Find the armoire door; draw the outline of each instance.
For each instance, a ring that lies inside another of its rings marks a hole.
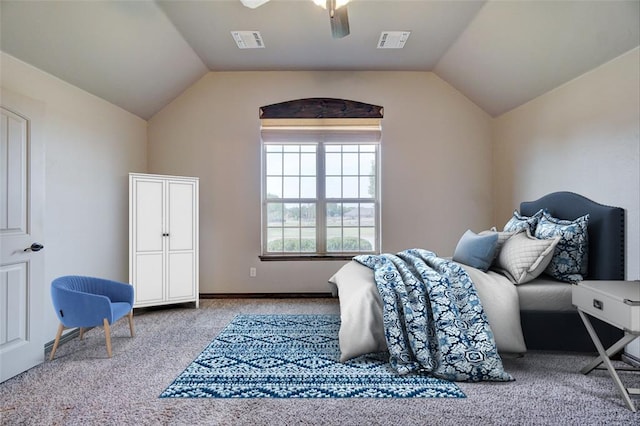
[[[194,275],[196,268],[196,211],[194,202],[196,195],[196,184],[192,181],[168,181],[168,188],[167,217],[168,225],[167,229],[168,235],[167,257],[168,267],[168,300],[195,299],[195,279]]]
[[[165,299],[164,286],[164,263],[165,225],[163,212],[165,196],[164,182],[161,180],[151,179],[137,179],[133,181],[132,208],[133,233],[132,237],[133,263],[133,271],[135,290],[135,304],[147,304],[155,302],[161,302]]]

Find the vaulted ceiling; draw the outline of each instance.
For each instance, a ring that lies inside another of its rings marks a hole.
[[[353,0],[348,6],[351,35],[341,39],[331,38],[328,13],[308,0],[273,0],[256,9],[245,8],[239,0],[39,1],[2,0],[0,4],[0,47],[2,51],[117,105],[145,119],[149,118],[209,71],[282,70],[368,70],[433,71],[490,114],[496,117],[640,45],[640,0],[623,1],[515,0]],[[238,49],[231,35],[234,30],[260,31],[266,46],[262,49]],[[404,49],[377,49],[381,31],[412,31]]]

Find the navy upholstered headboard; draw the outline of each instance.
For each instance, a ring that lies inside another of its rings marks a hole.
[[[553,216],[560,219],[573,220],[588,213],[590,216],[588,224],[589,251],[587,279],[596,280],[624,280],[625,276],[625,214],[622,208],[602,205],[576,193],[568,192],[555,192],[544,196],[534,201],[522,202],[520,206],[520,214],[527,216],[531,216],[541,209],[546,209]]]

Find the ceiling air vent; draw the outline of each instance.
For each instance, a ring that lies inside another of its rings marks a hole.
[[[245,49],[264,48],[265,46],[262,38],[259,31],[230,31],[239,49]]]
[[[399,49],[403,48],[411,32],[409,31],[383,31],[380,36],[378,43],[377,48],[384,48]]]

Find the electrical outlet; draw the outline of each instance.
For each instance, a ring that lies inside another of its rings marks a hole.
[[[256,277],[257,273],[257,271],[255,267],[250,267],[250,269],[249,273],[250,277]]]

